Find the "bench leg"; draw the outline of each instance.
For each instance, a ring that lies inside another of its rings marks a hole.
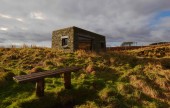
[[[70,89],[71,87],[71,72],[67,73],[64,73],[64,83],[65,89]]]
[[[44,82],[44,78],[42,79],[37,81],[36,84],[36,96],[40,97],[44,96],[44,87],[45,83]]]

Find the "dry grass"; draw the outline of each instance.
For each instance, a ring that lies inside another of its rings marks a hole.
[[[51,107],[55,107],[55,105],[62,106],[60,107],[71,105],[78,108],[83,108],[87,107],[92,108],[105,107],[109,108],[120,107],[126,108],[137,107],[153,107],[157,108],[162,107],[170,107],[170,81],[169,60],[168,58],[157,58],[153,57],[149,58],[139,58],[135,56],[112,52],[99,54],[94,53],[86,52],[82,50],[71,53],[66,53],[54,49],[46,48],[39,48],[35,46],[31,48],[26,47],[22,48],[0,48],[0,87],[1,87],[0,91],[4,94],[0,96],[0,107],[7,107],[11,106],[20,107],[34,107],[36,106],[41,107],[46,106]],[[19,85],[15,83],[11,78],[15,75],[20,75],[31,72],[37,72],[45,70],[52,70],[65,67],[67,66],[81,66],[84,68],[80,72],[72,74],[72,79],[73,89],[69,90],[64,90],[62,79],[58,77],[54,78],[47,78],[46,81],[45,97],[41,99],[35,98],[34,89],[34,84],[29,84]],[[9,90],[13,92],[4,93]]]

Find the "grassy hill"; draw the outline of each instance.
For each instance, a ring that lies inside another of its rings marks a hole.
[[[0,108],[7,108],[5,107],[14,108],[52,108],[61,107],[92,108],[96,108],[100,107],[105,108],[112,108],[116,107],[123,108],[147,108],[145,107],[154,108],[165,108],[170,107],[170,63],[169,54],[165,57],[159,57],[159,59],[154,57],[146,58],[137,57],[135,51],[127,52],[132,54],[131,55],[127,55],[117,52],[118,53],[112,52],[100,54],[91,53],[87,53],[83,51],[78,51],[74,53],[66,53],[58,51],[54,49],[46,48],[33,48],[0,48]],[[82,66],[84,69],[76,73],[72,73],[72,84],[73,88],[69,90],[65,90],[63,85],[63,76],[56,76],[56,78],[45,78],[45,96],[41,98],[35,97],[35,83],[18,84],[12,80],[12,76],[26,74],[32,72],[58,69],[68,66]]]
[[[157,45],[149,46],[142,48],[134,50],[127,51],[128,53],[129,51],[131,55],[135,55],[139,57],[149,57],[156,58],[160,58],[164,57],[165,58],[169,58],[170,56],[170,44],[164,44],[162,45]]]

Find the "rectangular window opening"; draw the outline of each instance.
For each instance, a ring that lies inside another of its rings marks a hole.
[[[67,46],[68,44],[68,38],[62,38],[62,46]]]

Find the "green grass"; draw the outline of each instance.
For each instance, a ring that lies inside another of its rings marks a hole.
[[[106,108],[112,108],[116,107],[123,108],[165,108],[170,107],[170,76],[169,65],[170,59],[166,58],[139,58],[135,56],[131,55],[127,55],[120,53],[111,52],[103,54],[89,53],[82,51],[78,51],[74,53],[64,53],[60,51],[56,51],[55,49],[43,48],[38,48],[0,48],[0,108],[57,108],[67,107],[84,108],[97,108],[101,107]],[[12,79],[13,76],[27,74],[31,72],[59,69],[67,66],[82,66],[84,69],[76,73],[72,73],[72,89],[68,90],[64,89],[63,75],[59,75],[53,78],[45,78],[45,96],[40,98],[35,96],[35,83],[18,84],[14,81]]]

